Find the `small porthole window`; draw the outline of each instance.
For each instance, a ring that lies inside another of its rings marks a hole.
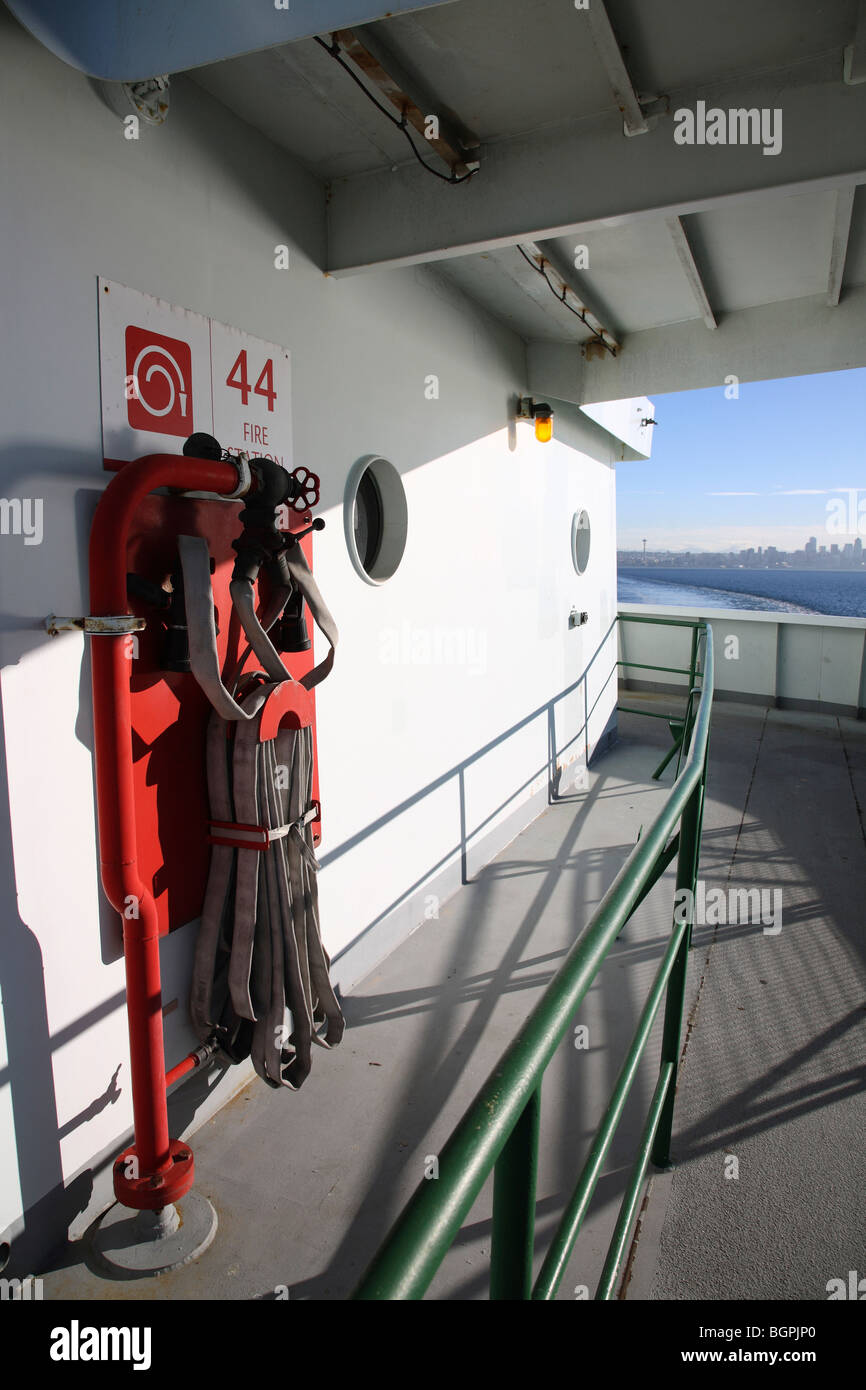
[[[346,490],[344,510],[344,523],[347,545],[354,568],[365,581],[372,584],[380,584],[392,577],[401,562],[407,538],[408,512],[404,488],[398,471],[384,458],[370,455],[359,461],[351,471]]]
[[[572,525],[571,545],[573,565],[577,573],[581,576],[585,571],[589,560],[591,537],[590,519],[586,510],[582,510],[574,514]]]
[[[358,556],[366,573],[371,573],[380,552],[383,532],[383,513],[381,495],[372,471],[367,467],[360,480],[355,498],[353,520],[355,544]]]

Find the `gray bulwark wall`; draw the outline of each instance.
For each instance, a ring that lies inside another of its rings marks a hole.
[[[701,612],[678,606],[621,605],[619,612],[706,620],[713,630],[716,697],[786,708],[862,717],[866,708],[866,619],[814,615],[711,609]],[[688,631],[630,622],[619,623],[619,658],[673,667],[688,665],[689,642]],[[622,668],[620,677],[625,689],[679,691],[686,685],[686,677],[649,672],[637,666]]]

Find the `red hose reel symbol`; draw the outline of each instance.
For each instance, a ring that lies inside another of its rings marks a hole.
[[[130,324],[125,331],[126,370],[125,391],[128,423],[133,429],[183,437],[191,436],[193,429],[191,348],[188,343]]]
[[[291,474],[299,490],[299,495],[288,504],[292,510],[301,513],[317,505],[320,499],[320,477],[304,466],[298,466]]]

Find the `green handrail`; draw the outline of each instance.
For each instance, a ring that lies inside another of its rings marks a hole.
[[[666,999],[659,1078],[595,1298],[611,1298],[648,1161],[668,1168],[691,926],[690,910],[675,925],[606,1111],[533,1290],[531,1284],[541,1085],[544,1073],[616,937],[674,854],[670,839],[676,827],[677,888],[692,888],[686,904],[693,904],[696,887],[713,686],[712,632],[707,623],[672,620],[671,625],[693,628],[690,690],[696,692],[699,643],[705,648],[699,702],[687,715],[684,733],[690,749],[664,806],[630,853],[582,935],[440,1153],[437,1180],[423,1180],[373,1260],[352,1298],[364,1300],[419,1299],[423,1296],[491,1171],[494,1175],[490,1297],[497,1299],[548,1299],[554,1297],[590,1201],[664,992]],[[629,621],[642,621],[640,616],[622,615]]]

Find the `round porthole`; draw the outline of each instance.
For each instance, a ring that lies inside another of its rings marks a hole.
[[[399,473],[386,459],[372,455],[361,459],[351,471],[347,484],[344,508],[344,526],[348,550],[354,567],[362,579],[371,584],[380,584],[392,577],[401,562],[407,538],[408,511],[405,493]]]
[[[572,525],[571,542],[572,559],[576,572],[582,575],[587,567],[590,552],[591,532],[589,516],[586,510],[582,510],[574,514]]]

